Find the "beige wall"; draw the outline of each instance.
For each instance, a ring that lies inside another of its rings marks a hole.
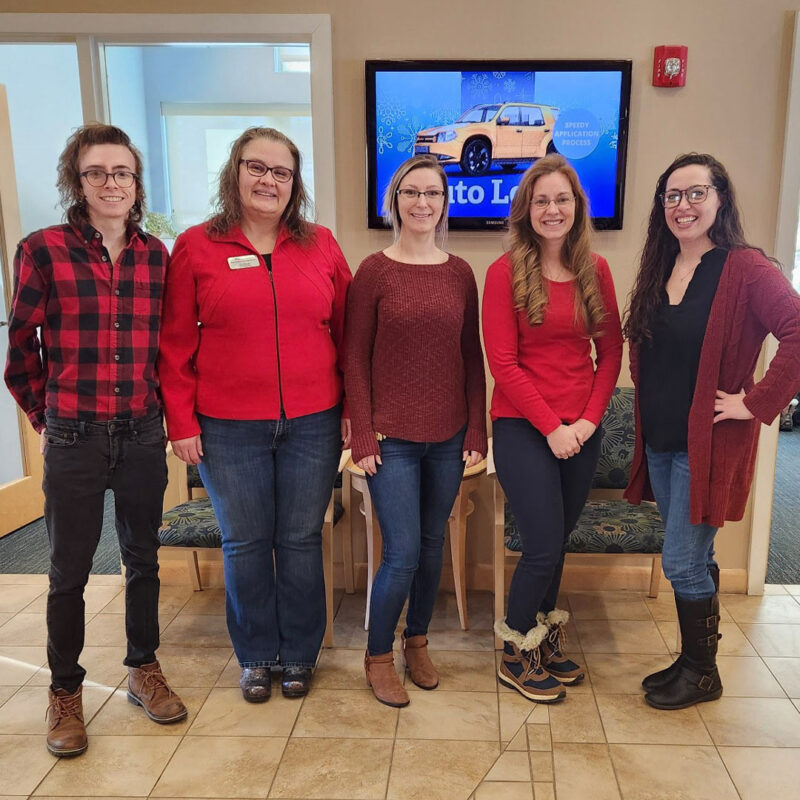
[[[139,0],[136,4],[115,0],[0,0],[0,11],[41,12],[157,12],[329,13],[332,17],[338,237],[353,269],[365,255],[387,245],[387,234],[366,230],[365,217],[364,59],[376,58],[609,58],[633,60],[633,75],[624,231],[597,234],[596,248],[611,264],[621,304],[630,289],[655,179],[676,154],[690,150],[711,151],[727,165],[737,186],[749,239],[771,250],[775,231],[793,18],[784,0],[676,0],[668,4],[646,0],[576,0],[551,4],[504,0],[401,0],[273,0]],[[650,85],[653,46],[661,44],[686,44],[689,49],[687,84],[683,89],[656,89]],[[451,234],[448,247],[471,262],[481,288],[487,267],[500,253],[500,234]],[[749,523],[730,524],[718,541],[723,568],[746,568]],[[490,528],[489,494],[482,495],[469,529],[481,534]],[[487,541],[471,542],[469,561],[491,562],[491,551]]]

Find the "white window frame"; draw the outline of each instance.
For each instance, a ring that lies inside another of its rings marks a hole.
[[[74,14],[0,13],[0,43],[44,42],[76,42],[84,122],[109,121],[108,100],[105,92],[103,48],[107,45],[124,44],[146,45],[172,42],[205,43],[249,42],[266,44],[309,43],[311,47],[311,105],[312,111],[315,209],[318,221],[336,233],[332,59],[331,21],[328,14]]]

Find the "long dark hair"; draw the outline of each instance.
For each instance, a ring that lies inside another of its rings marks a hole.
[[[624,336],[632,343],[639,343],[651,337],[650,325],[655,311],[661,302],[663,288],[680,249],[678,241],[667,226],[664,209],[660,196],[665,190],[668,179],[675,170],[692,165],[707,166],[720,203],[715,220],[707,234],[715,246],[727,249],[750,248],[759,250],[748,243],[744,235],[734,189],[729,174],[723,165],[711,155],[692,152],[677,157],[658,179],[655,189],[646,238],[635,283],[631,293],[623,327]]]
[[[286,146],[292,156],[294,168],[290,198],[281,218],[281,222],[293,238],[301,242],[307,241],[311,236],[313,229],[307,218],[310,214],[310,202],[301,176],[302,160],[299,150],[292,140],[277,129],[265,127],[252,127],[245,130],[232,144],[229,158],[220,171],[218,193],[215,205],[216,212],[207,222],[207,230],[210,234],[223,235],[242,221],[242,211],[239,193],[239,164],[245,145],[254,139],[266,139]]]
[[[88,221],[85,198],[79,173],[80,156],[85,149],[95,145],[119,145],[127,148],[132,154],[134,161],[134,169],[138,177],[135,180],[135,200],[128,216],[127,222],[137,225],[143,220],[145,205],[145,195],[142,179],[143,165],[141,153],[132,143],[128,135],[118,127],[99,123],[90,123],[75,130],[68,140],[59,158],[56,184],[67,221],[71,225],[79,227]]]

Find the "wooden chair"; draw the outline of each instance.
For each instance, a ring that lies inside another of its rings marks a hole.
[[[485,459],[474,466],[466,469],[448,521],[454,584],[461,628],[466,631],[469,626],[467,613],[465,572],[467,519],[475,508],[470,496],[477,488],[480,477],[486,470],[487,463]],[[342,498],[346,523],[344,535],[345,543],[351,536],[350,515],[354,506],[353,490],[360,493],[363,501],[356,507],[365,516],[367,545],[367,595],[364,628],[369,628],[371,594],[374,578],[379,565],[382,548],[382,539],[378,520],[370,495],[365,473],[350,460],[344,468]],[[345,564],[345,576],[350,575],[351,587],[353,580],[352,551],[350,551],[351,564]]]
[[[621,496],[628,480],[633,454],[634,432],[633,389],[616,387],[603,420],[601,454],[589,499],[568,541],[567,552],[600,559],[612,559],[636,555],[647,559],[651,570],[648,596],[657,598],[661,572],[661,557],[664,533],[663,523],[654,503],[632,506]],[[507,559],[517,559],[522,551],[515,521],[497,477],[490,438],[487,473],[494,479],[493,495],[494,499],[493,543],[494,561],[494,601],[495,619],[505,617],[505,568]],[[499,649],[502,645],[496,638],[496,645]]]
[[[159,535],[162,550],[183,553],[185,557],[191,585],[196,592],[203,589],[198,557],[199,553],[216,553],[221,558],[222,537],[210,500],[199,479],[199,474],[175,457],[175,464],[170,463],[170,480],[176,480],[182,488],[179,499],[183,501],[164,513]],[[333,647],[333,542],[334,526],[342,516],[341,506],[337,503],[333,492],[325,513],[322,530],[323,565],[326,600],[326,629],[323,642],[324,647]],[[340,473],[350,457],[350,450],[342,452],[338,469]],[[350,543],[350,536],[346,536],[344,542],[346,552]],[[350,563],[352,569],[352,553],[350,552]]]

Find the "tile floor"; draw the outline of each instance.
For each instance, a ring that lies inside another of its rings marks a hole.
[[[187,721],[173,726],[157,726],[126,701],[121,663],[124,647],[122,590],[117,576],[93,576],[87,591],[87,641],[82,662],[89,672],[84,694],[90,746],[84,757],[58,761],[44,750],[44,719],[48,675],[45,666],[45,576],[0,575],[0,800],[55,797],[132,798],[375,798],[441,800],[651,800],[800,799],[800,586],[771,586],[763,597],[723,595],[719,666],[726,692],[720,701],[676,712],[658,712],[644,705],[639,684],[642,675],[667,663],[676,638],[675,612],[669,592],[654,600],[636,592],[575,592],[561,601],[572,610],[568,649],[587,664],[588,678],[556,706],[536,706],[496,683],[490,594],[477,592],[469,597],[472,630],[461,633],[453,595],[441,595],[429,638],[443,679],[437,692],[424,692],[409,684],[411,706],[398,711],[376,703],[363,682],[363,595],[337,595],[336,648],[323,651],[311,695],[299,702],[276,696],[266,705],[244,704],[237,689],[238,671],[225,629],[223,592],[168,586],[161,589],[162,660],[166,674],[191,710]]]

